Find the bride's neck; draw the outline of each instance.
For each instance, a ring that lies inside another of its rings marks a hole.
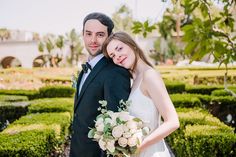
[[[138,77],[142,75],[140,74],[144,74],[143,73],[148,67],[148,65],[140,59],[138,59],[136,66],[132,74],[134,80]]]

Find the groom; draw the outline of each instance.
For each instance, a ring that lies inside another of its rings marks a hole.
[[[98,143],[87,137],[89,127],[94,127],[96,117],[99,113],[98,108],[101,105],[97,102],[100,100],[106,100],[108,103],[108,110],[118,111],[118,107],[120,99],[127,100],[130,92],[130,75],[128,71],[116,65],[106,58],[104,56],[101,51],[103,43],[112,32],[114,25],[112,20],[107,16],[101,13],[91,13],[84,18],[83,25],[83,38],[85,47],[89,54],[88,63],[83,65],[83,70],[80,74],[78,79],[77,88],[74,105],[74,114],[72,126],[72,135],[70,153],[70,157],[105,157],[105,153],[100,149]]]

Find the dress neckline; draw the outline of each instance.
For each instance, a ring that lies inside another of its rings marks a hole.
[[[140,88],[141,84],[143,80],[143,77],[142,77],[139,82],[137,87],[132,91],[131,90],[130,96],[134,95],[136,91],[137,92],[138,92],[144,97],[151,101],[153,100],[149,97],[143,94],[143,93]]]

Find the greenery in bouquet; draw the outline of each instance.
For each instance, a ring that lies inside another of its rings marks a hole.
[[[149,128],[145,126],[143,121],[136,117],[130,115],[128,111],[128,107],[131,102],[127,101],[120,100],[120,107],[118,112],[114,112],[107,109],[107,101],[103,100],[98,102],[102,105],[97,109],[102,112],[97,117],[95,121],[95,127],[90,129],[89,134],[88,132],[88,137],[93,139],[93,140],[97,141],[101,149],[105,151],[108,155],[129,157],[131,154],[135,154],[139,145],[141,144],[142,140],[149,132]]]

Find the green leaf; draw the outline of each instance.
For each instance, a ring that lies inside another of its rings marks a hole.
[[[184,51],[186,55],[187,53],[187,55],[192,53],[198,45],[198,43],[196,42],[189,42],[185,48]]]
[[[93,138],[95,134],[96,129],[91,129],[88,133],[88,138]]]
[[[38,46],[38,50],[41,52],[45,51],[44,50],[44,46],[46,46],[40,41],[39,45]]]

